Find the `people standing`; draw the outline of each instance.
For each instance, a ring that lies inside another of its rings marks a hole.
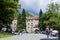
[[[49,32],[49,26],[46,26],[45,32],[46,31],[47,38],[49,38],[49,34],[50,30]]]

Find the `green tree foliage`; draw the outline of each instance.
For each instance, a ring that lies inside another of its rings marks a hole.
[[[42,22],[43,24],[42,17],[42,10],[40,8],[39,17],[39,21],[38,26],[40,29],[41,31],[42,27]]]
[[[20,28],[25,29],[26,29],[26,13],[24,9],[22,11],[22,27]]]
[[[24,9],[23,8],[21,15],[19,12],[17,19],[17,30],[26,29],[26,13]]]
[[[17,30],[20,30],[22,26],[22,18],[21,14],[18,14],[17,21]]]
[[[48,22],[50,23],[47,23],[51,26],[49,27],[54,27],[52,28],[57,29],[58,26],[56,26],[60,23],[59,19],[60,15],[59,17],[60,13],[59,15],[60,11],[59,13],[60,7],[60,5],[56,3],[54,4],[55,3],[51,3],[50,5],[49,3],[48,9],[49,7],[47,14],[50,14],[48,15],[47,15],[49,19]]]
[[[21,13],[21,11],[22,10],[17,10],[17,30],[25,29],[26,27],[26,16],[32,16],[29,12],[25,12],[24,8]],[[20,7],[22,6],[18,5],[19,6],[18,9],[20,9]]]
[[[53,12],[59,12],[60,8],[60,5],[56,3],[54,3],[56,4],[52,3],[48,5],[48,10],[51,10]]]
[[[19,0],[0,0],[0,23],[2,23],[6,25],[7,30],[8,30],[8,27],[10,30],[10,27],[7,26],[7,24],[11,24],[13,19],[14,19],[17,7],[18,1]]]
[[[45,13],[42,14],[41,19],[38,19],[41,20],[42,19],[41,23],[42,22],[42,24],[43,25],[42,28],[44,30],[45,29],[46,25],[49,25],[50,26],[50,28],[53,28],[53,29],[58,29],[60,25],[60,13],[59,10],[60,10],[60,5],[56,3],[56,4],[52,3],[48,5],[48,10]],[[41,25],[41,24],[39,23]],[[40,22],[40,21],[39,22]]]
[[[11,23],[14,18],[14,15],[16,12],[18,0],[0,0],[0,21],[4,23]]]

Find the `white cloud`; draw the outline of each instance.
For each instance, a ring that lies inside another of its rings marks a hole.
[[[32,11],[38,13],[41,8],[44,12],[45,11],[48,3],[52,2],[52,0],[21,0],[20,1],[22,8],[26,9],[28,11]],[[55,2],[60,3],[60,1],[58,0],[53,0]]]
[[[22,8],[26,8],[24,9],[35,11],[36,9],[36,12],[39,8],[38,1],[36,0],[20,0],[20,1]]]

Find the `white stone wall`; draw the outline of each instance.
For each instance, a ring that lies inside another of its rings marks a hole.
[[[13,32],[14,30],[15,32],[17,24],[17,20],[13,20],[12,23],[11,27]]]
[[[35,28],[34,28],[37,24],[38,26],[38,19],[26,19],[26,28],[27,32],[31,32],[35,30]],[[17,20],[13,20],[12,23],[11,27],[13,32],[14,30],[15,32],[17,25]]]
[[[37,24],[38,26],[38,19],[34,20],[36,19],[29,19],[31,20],[27,19],[26,22],[26,26],[27,32],[31,32],[34,31],[34,28]]]

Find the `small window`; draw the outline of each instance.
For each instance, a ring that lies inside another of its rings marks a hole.
[[[28,28],[30,28],[29,26]]]
[[[16,25],[16,24],[17,23],[13,24]]]
[[[28,23],[30,20],[27,20]]]
[[[27,24],[30,25],[30,23]]]
[[[33,24],[32,22],[31,24]]]
[[[30,21],[30,20],[29,19],[29,21]]]
[[[34,20],[37,21],[37,19]]]

